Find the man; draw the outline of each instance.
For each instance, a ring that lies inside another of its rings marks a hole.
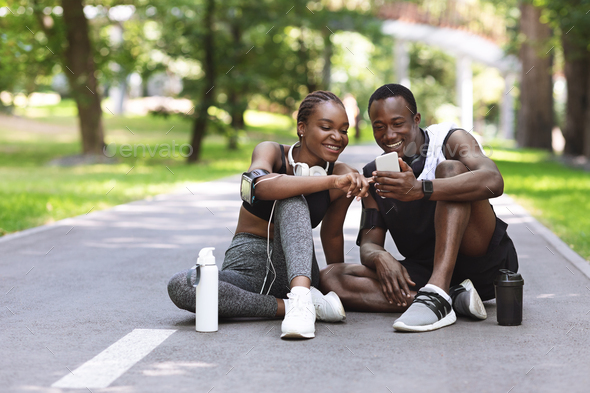
[[[419,127],[420,119],[413,93],[399,84],[388,84],[376,90],[370,98],[368,109],[376,142],[387,153],[397,151],[401,172],[376,171],[375,161],[364,166],[364,176],[373,178],[369,196],[363,202],[363,216],[357,242],[360,247],[361,264],[339,264],[327,266],[321,273],[321,291],[335,291],[349,310],[387,312],[404,312],[393,324],[394,329],[404,331],[429,331],[455,323],[457,314],[484,320],[487,316],[482,300],[495,298],[493,282],[500,269],[518,270],[518,262],[513,243],[506,233],[507,224],[497,218],[488,200],[503,194],[503,178],[493,161],[486,157],[471,134],[448,123],[434,125],[424,130]],[[388,230],[405,260],[398,261],[384,249],[385,236]]]

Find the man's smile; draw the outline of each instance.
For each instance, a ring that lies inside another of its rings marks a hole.
[[[396,149],[395,148],[400,146],[402,142],[402,140],[399,140],[401,141],[391,144],[386,144],[385,146],[392,149]]]

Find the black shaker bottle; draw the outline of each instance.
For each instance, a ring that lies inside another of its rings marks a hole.
[[[499,325],[510,326],[520,325],[522,321],[523,297],[523,289],[524,281],[521,275],[505,269],[500,269],[500,273],[494,282],[495,288],[497,311],[497,320]]]

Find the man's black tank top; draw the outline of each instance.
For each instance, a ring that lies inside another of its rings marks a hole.
[[[329,190],[319,191],[305,196],[309,209],[312,226],[312,228],[317,227],[322,220],[330,204],[330,197]],[[274,200],[256,200],[253,205],[243,202],[242,206],[248,211],[258,217],[267,221],[269,220]],[[280,144],[282,164],[278,172],[280,174],[286,174],[286,164],[284,146]],[[334,163],[330,163],[328,170],[328,175],[333,174]]]
[[[416,259],[431,259],[434,252],[435,235],[434,226],[434,215],[436,207],[436,201],[420,200],[405,202],[390,198],[383,199],[376,193],[374,184],[371,182],[369,190],[377,205],[391,235],[400,253],[406,258],[410,257]],[[420,175],[424,167],[429,143],[429,135],[422,130],[425,137],[425,142],[416,158],[412,157],[403,160],[412,168],[416,178]],[[363,173],[365,177],[372,177],[372,172],[376,170],[375,160],[363,167]]]
[[[369,191],[376,202],[382,217],[400,253],[406,258],[410,257],[414,259],[431,259],[434,252],[435,237],[434,224],[434,215],[436,207],[436,201],[424,200],[418,200],[406,202],[391,198],[382,198],[376,194],[375,187],[371,182]],[[365,177],[372,177],[372,172],[376,170],[375,162],[374,161],[363,167],[363,173]]]

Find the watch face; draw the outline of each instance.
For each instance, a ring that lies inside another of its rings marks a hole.
[[[251,184],[252,180],[251,179],[244,176],[242,177],[241,186],[241,196],[243,200],[249,203],[251,203]]]

